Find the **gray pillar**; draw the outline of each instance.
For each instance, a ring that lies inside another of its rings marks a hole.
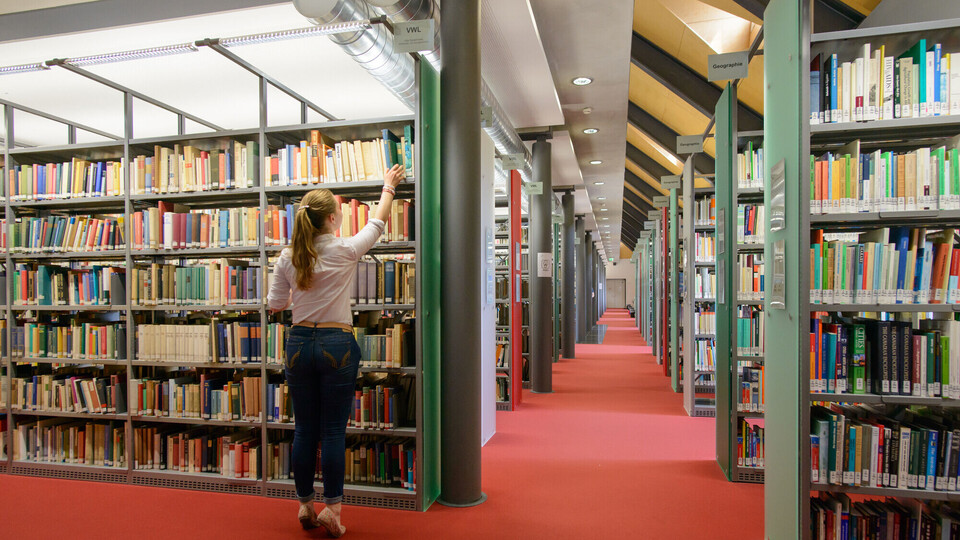
[[[595,326],[593,297],[594,285],[594,276],[595,270],[593,248],[593,236],[592,231],[585,232],[585,262],[584,266],[585,272],[585,292],[584,299],[585,309],[586,333],[588,334]]]
[[[601,267],[600,262],[600,255],[598,246],[594,243],[593,248],[593,263],[594,267],[593,278],[594,276],[593,289],[594,292],[592,310],[594,327],[598,324],[599,318],[599,301],[600,291],[599,287]]]
[[[445,6],[441,37],[444,59],[441,75],[441,174],[444,179],[441,197],[444,208],[457,208],[456,212],[442,213],[442,275],[454,278],[441,280],[442,305],[441,339],[442,343],[440,460],[442,464],[439,503],[450,506],[474,506],[487,498],[481,491],[481,388],[480,372],[481,328],[475,314],[481,311],[483,289],[483,238],[480,206],[476,202],[481,200],[480,115],[480,0],[462,0]]]
[[[530,351],[531,365],[530,374],[532,391],[536,393],[552,393],[553,335],[553,310],[552,255],[553,251],[552,234],[553,192],[551,186],[551,144],[544,140],[539,140],[533,144],[533,182],[542,182],[542,194],[530,196],[530,244],[529,248],[531,269],[530,280],[531,303],[530,308]],[[550,260],[548,276],[539,277],[540,255],[544,255]]]
[[[586,287],[586,275],[585,271],[586,259],[586,248],[584,216],[578,215],[576,219],[575,231],[576,239],[576,310],[577,342],[583,342],[587,333],[587,326],[586,306],[587,302]]]
[[[564,221],[561,228],[562,234],[562,240],[561,247],[562,251],[561,260],[562,264],[561,307],[562,348],[561,353],[562,357],[570,359],[575,358],[576,324],[575,302],[576,274],[574,267],[575,249],[574,195],[572,191],[567,191],[562,198],[562,204]]]

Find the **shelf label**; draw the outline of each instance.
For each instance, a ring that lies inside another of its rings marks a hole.
[[[716,234],[717,254],[717,260],[725,253],[725,234]],[[716,226],[718,230],[725,226],[725,208],[721,208],[717,210]]]
[[[725,304],[725,259],[718,255],[716,261],[716,300],[718,304]]]
[[[769,305],[770,309],[774,309],[785,310],[785,247],[784,240],[780,240],[773,243],[773,269],[772,286],[770,292],[770,300]]]
[[[785,159],[782,159],[772,167],[770,172],[771,184],[771,206],[769,231],[772,232],[784,230],[785,224]]]
[[[543,278],[544,277],[548,278],[552,277],[553,264],[552,257],[552,253],[548,252],[539,252],[538,255],[537,277]]]
[[[736,79],[744,79],[748,78],[749,51],[738,51],[729,53],[710,55],[708,57],[708,75],[707,77],[709,81],[722,81]]]
[[[523,153],[515,153],[511,154],[505,154],[501,155],[501,163],[504,170],[517,170],[523,168],[524,158]]]
[[[670,200],[669,196],[655,196],[652,201],[652,205],[656,208],[661,208],[670,206]]]
[[[432,51],[435,47],[435,40],[434,19],[425,19],[416,21],[402,22],[394,22],[394,47],[397,53],[410,53],[424,51]]]
[[[681,175],[671,175],[669,176],[662,176],[660,179],[662,188],[669,190],[673,189],[682,190],[682,179]]]
[[[486,238],[487,258],[486,270],[487,268],[486,291],[486,305],[494,305],[495,301],[495,247],[494,234],[491,227],[485,227]]]
[[[529,182],[524,185],[526,186],[528,195],[541,195],[543,192],[543,182]]]
[[[677,135],[677,154],[681,155],[702,152],[703,146],[703,135]]]

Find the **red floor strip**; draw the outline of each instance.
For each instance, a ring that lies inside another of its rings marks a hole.
[[[425,513],[346,507],[343,515],[349,538],[651,538],[753,539],[763,537],[763,486],[728,483],[714,460],[714,419],[688,418],[683,412],[680,395],[673,393],[625,310],[610,310],[600,322],[609,326],[603,345],[578,345],[577,358],[554,365],[554,394],[527,394],[519,411],[497,413],[497,433],[483,450],[483,487],[490,500],[475,508],[453,509],[435,505]],[[295,502],[246,496],[0,475],[0,529],[4,538],[124,538],[323,538],[326,533],[299,529]]]

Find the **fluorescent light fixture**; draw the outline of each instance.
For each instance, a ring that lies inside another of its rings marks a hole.
[[[604,212],[609,210],[606,208],[602,208],[601,207],[600,211]]]
[[[589,162],[591,163],[589,164],[593,165],[597,165],[602,164],[602,160],[593,160]]]
[[[175,45],[155,47],[80,57],[64,59],[65,62],[75,66],[80,67],[132,60],[136,60],[196,52],[199,50],[193,43],[185,43]]]
[[[597,200],[606,200],[606,197],[598,197]]]
[[[355,32],[371,28],[373,23],[368,19],[355,21],[314,26],[296,29],[264,33],[220,39],[219,44],[227,47],[266,43],[291,39]]]
[[[577,86],[585,86],[591,84],[593,81],[593,79],[589,77],[581,76],[573,79],[572,83]]]
[[[593,183],[595,184],[593,185],[601,186],[599,185],[604,185],[604,182],[602,181],[598,181]]]
[[[583,132],[585,134],[594,134],[598,133],[599,130],[596,128],[586,128],[588,129],[584,129]]]
[[[39,63],[22,64],[9,66],[0,67],[0,75],[14,74],[46,70],[50,68],[40,61]]]
[[[610,218],[604,217],[603,217],[600,219],[605,221],[609,219]]]

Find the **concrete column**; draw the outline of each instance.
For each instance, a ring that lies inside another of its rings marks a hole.
[[[575,233],[576,243],[576,309],[577,343],[583,342],[587,334],[587,298],[586,259],[586,248],[584,216],[579,214],[576,218]]]
[[[594,310],[595,312],[593,296],[594,292],[595,270],[593,245],[593,231],[587,231],[585,235],[585,293],[584,298],[586,321],[586,333],[588,334],[595,327]]]
[[[480,353],[482,344],[481,325],[475,316],[482,308],[484,252],[480,204],[481,196],[480,57],[480,0],[463,0],[445,5],[443,25],[440,32],[444,61],[440,76],[442,160],[441,165],[443,207],[458,209],[442,215],[442,274],[447,277],[441,283],[443,316],[441,326],[442,351],[440,456],[442,465],[439,503],[449,506],[473,506],[487,499],[481,490],[481,364]]]
[[[561,301],[562,305],[561,314],[561,326],[562,330],[561,353],[562,357],[571,359],[575,357],[576,325],[576,313],[575,292],[576,288],[575,255],[575,245],[574,194],[570,190],[562,196],[562,204],[564,221],[561,228],[562,232],[561,254],[562,268]]]
[[[553,201],[551,161],[551,144],[544,140],[539,140],[533,144],[533,180],[542,184],[542,194],[530,196],[530,246],[529,251],[531,259],[530,290],[531,294],[530,315],[530,351],[531,367],[530,374],[532,391],[536,393],[552,393],[553,333],[553,263],[552,259],[553,249],[552,235],[553,231]],[[547,266],[545,273],[540,266]]]

